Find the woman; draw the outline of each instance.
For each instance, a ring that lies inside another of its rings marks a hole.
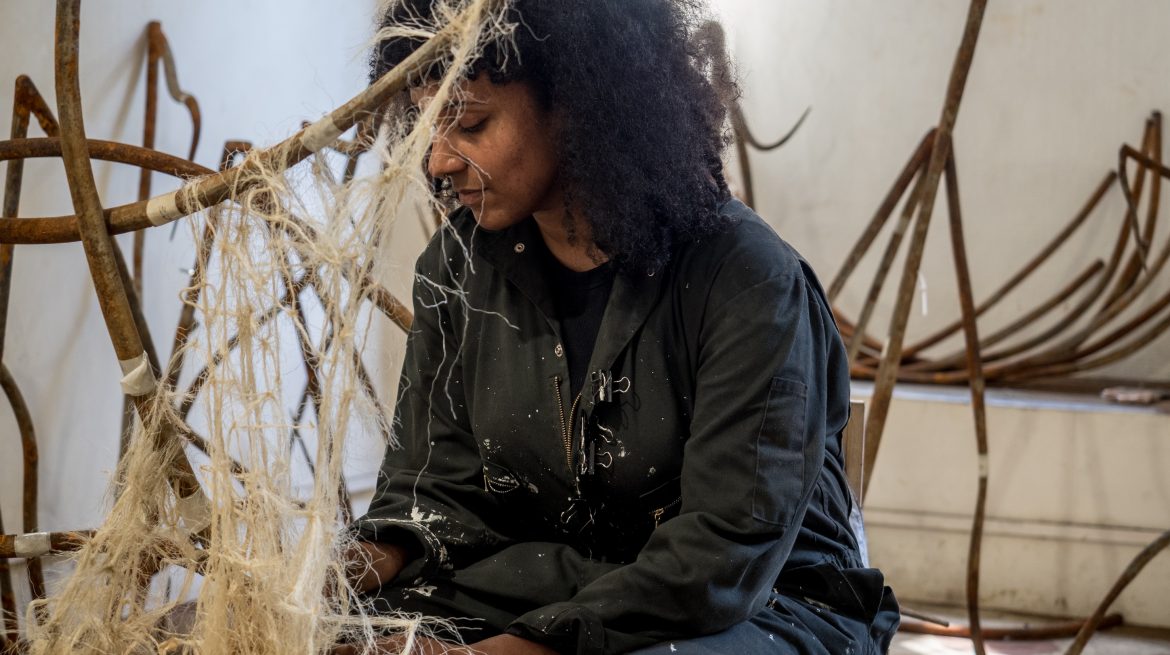
[[[516,0],[509,17],[519,25],[513,44],[487,48],[464,83],[459,106],[446,107],[435,132],[428,167],[461,204],[418,260],[414,297],[417,324],[409,337],[396,416],[399,449],[387,450],[372,508],[355,526],[372,563],[357,582],[381,608],[451,618],[461,639],[483,653],[866,653],[884,651],[897,625],[896,604],[877,571],[864,568],[847,519],[851,505],[842,471],[840,433],[848,418],[848,374],[844,350],[823,293],[807,264],[749,209],[730,198],[721,170],[725,111],[691,40],[700,7],[688,0]],[[375,76],[404,59],[419,43],[391,38],[374,55]],[[429,14],[429,0],[405,0],[388,9],[387,24]],[[415,104],[429,103],[435,90],[423,81],[410,91]]]

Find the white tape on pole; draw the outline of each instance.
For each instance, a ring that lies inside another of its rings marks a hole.
[[[327,115],[306,128],[302,136],[302,145],[307,149],[313,152],[317,152],[335,141],[342,135],[343,131],[334,123],[331,115]]]
[[[157,386],[157,381],[155,377],[147,354],[144,352],[137,357],[127,360],[120,360],[119,364],[123,373],[121,384],[124,394],[133,397],[146,395],[154,391]]]
[[[166,224],[183,216],[177,205],[177,192],[171,192],[166,194],[152,198],[148,200],[146,210],[147,218],[152,225],[158,226]]]
[[[17,557],[29,558],[39,557],[50,553],[52,549],[51,544],[50,534],[45,532],[15,535],[14,552]]]

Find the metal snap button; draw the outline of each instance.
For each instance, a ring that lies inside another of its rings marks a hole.
[[[521,242],[522,243],[517,243],[514,247],[514,251],[518,254],[523,253],[526,248],[525,244]]]
[[[564,355],[564,348],[562,344],[557,344],[554,349],[554,352],[557,358],[562,358]]]

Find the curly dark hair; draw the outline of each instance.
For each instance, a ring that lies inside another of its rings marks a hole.
[[[561,175],[567,205],[581,207],[590,225],[594,242],[619,271],[651,272],[664,266],[678,244],[712,234],[726,225],[717,208],[730,197],[720,157],[729,140],[725,123],[728,80],[720,80],[721,95],[710,79],[713,62],[696,36],[704,9],[701,0],[512,0],[506,19],[518,25],[510,42],[489,45],[471,68],[472,77],[486,72],[494,83],[527,82],[545,108],[558,115]],[[400,38],[381,41],[372,56],[372,76],[379,77],[419,47],[419,40]],[[432,0],[398,0],[385,13],[383,27],[430,16]]]

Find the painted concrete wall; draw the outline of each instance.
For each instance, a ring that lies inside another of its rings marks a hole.
[[[1133,558],[1170,526],[1170,482],[1165,473],[1170,467],[1170,415],[1115,407],[1100,401],[1073,402],[1044,394],[993,391],[988,414],[990,469],[981,570],[981,601],[986,607],[1060,616],[1088,616]],[[976,495],[978,464],[970,405],[964,393],[908,386],[893,403],[865,506],[871,557],[906,604],[927,601],[964,605],[969,536]],[[1112,609],[1134,624],[1170,627],[1170,557],[1162,552],[1119,597]],[[866,386],[858,385],[857,396],[866,397]]]
[[[742,78],[745,112],[755,133],[768,142],[786,132],[807,106],[813,109],[803,128],[783,150],[754,155],[758,211],[807,256],[827,285],[925,131],[938,122],[948,77],[966,18],[967,2],[806,0],[712,0],[726,24]],[[1162,50],[1164,26],[1170,24],[1170,5],[1156,0],[1111,3],[1092,0],[1013,0],[989,4],[954,138],[976,296],[986,296],[1036,253],[1077,212],[1109,169],[1116,166],[1121,143],[1140,144],[1144,122],[1152,110],[1170,110],[1170,60]],[[1096,258],[1107,258],[1124,212],[1121,194],[1115,189],[1070,245],[980,324],[984,331],[1006,324],[1067,283]],[[910,330],[911,338],[959,317],[944,203],[939,199],[923,266],[926,302],[918,295]],[[1102,371],[1106,375],[1166,379],[1170,376],[1170,337],[1165,336],[1141,355]],[[839,299],[842,310],[856,318],[885,240],[884,235]],[[893,295],[893,277],[872,324],[874,334],[886,335]],[[1169,287],[1170,278],[1143,296],[1148,301]],[[1170,225],[1164,225],[1155,242],[1162,244]],[[948,352],[961,344],[953,340],[940,348]]]
[[[814,109],[801,133],[781,152],[754,157],[760,211],[829,278],[920,136],[936,121],[965,10],[963,4],[905,0],[874,3],[714,0],[727,23],[742,74],[748,118],[764,139],[783,133],[808,105]],[[1076,210],[1114,160],[1121,142],[1136,143],[1149,110],[1170,107],[1170,61],[1158,51],[1161,25],[1170,24],[1170,6],[1155,0],[1135,0],[1124,7],[1087,0],[1014,0],[992,3],[958,128],[957,141],[976,290],[986,292],[1021,263]],[[180,80],[202,103],[205,131],[196,160],[212,167],[224,140],[239,137],[270,144],[343,101],[364,84],[364,41],[369,37],[373,0],[337,6],[308,0],[176,4],[154,0],[88,2],[83,12],[82,84],[90,136],[134,143],[140,139],[146,21],[160,18],[178,60]],[[79,244],[18,248],[5,361],[20,382],[35,416],[41,450],[41,528],[52,530],[92,527],[103,513],[105,484],[115,461],[120,405],[117,365],[96,304]],[[1121,445],[1103,442],[1119,429],[1114,417],[1079,421],[1075,450],[1060,440],[1063,422],[1038,431],[1024,419],[992,421],[998,453],[1035,447],[1035,454],[996,463],[995,519],[1034,532],[1056,524],[1080,544],[1106,539],[1077,532],[1099,524],[1122,530],[1123,551],[1053,554],[1038,547],[1036,560],[1057,562],[1048,580],[1091,567],[1092,578],[1055,596],[1043,587],[1036,608],[1079,612],[1152,527],[1165,524],[1166,492],[1149,477],[1126,479],[1126,456],[1150,466],[1143,454],[1162,445],[1166,422],[1147,422],[1142,436]],[[956,485],[939,485],[927,464],[967,450],[966,415],[894,406],[890,446],[883,454],[872,500],[874,557],[917,598],[955,599],[964,515],[970,506],[969,461],[954,459]],[[6,0],[0,10],[0,126],[10,119],[10,81],[19,73],[29,73],[52,103],[52,6],[39,0]],[[168,341],[179,311],[177,296],[193,254],[187,229],[149,233],[146,311],[159,341]],[[1078,241],[989,321],[1012,317],[1099,255],[1115,229],[1122,201],[1115,193]],[[957,314],[945,230],[934,230],[925,265],[929,312],[916,305],[916,334]],[[44,216],[71,212],[60,163],[45,161],[27,165],[22,216]],[[19,473],[15,429],[6,403],[0,404],[0,470],[0,501],[8,532],[19,517]],[[137,172],[99,163],[94,172],[107,203],[133,200]],[[158,148],[183,153],[189,129],[183,108],[162,100]],[[1115,374],[1165,378],[1170,372],[1166,339],[1145,355],[1111,370]],[[406,223],[390,258],[405,265],[390,283],[402,298],[409,283],[408,263],[423,240],[417,225]],[[369,489],[379,445],[355,444],[350,478],[354,490]],[[1011,607],[1002,595],[1038,588],[1030,582],[1011,591],[1015,569],[988,564],[992,600]],[[381,354],[366,359],[386,379],[393,379],[401,340],[390,331]],[[846,291],[842,306],[857,309],[872,260]],[[1165,611],[1143,600],[1133,607],[1146,622],[1163,622]],[[991,542],[987,558],[1013,558],[1015,542]],[[1116,450],[1121,462],[1099,467],[1095,453]],[[1018,462],[1035,462],[1043,477],[1030,482]],[[1045,456],[1053,450],[1078,459],[1075,463]],[[1071,494],[1110,488],[1101,498]],[[925,524],[923,530],[907,531],[907,521]],[[156,192],[171,183],[156,176]]]

